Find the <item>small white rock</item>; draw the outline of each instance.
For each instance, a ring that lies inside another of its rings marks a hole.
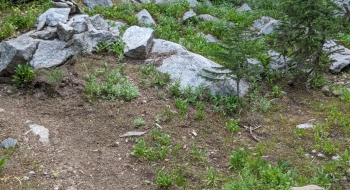
[[[5,112],[5,110],[1,108],[0,109],[0,113],[3,112]]]
[[[35,175],[35,172],[34,171],[30,171],[29,174],[31,175]]]
[[[319,157],[324,157],[324,155],[320,153],[316,155]]]
[[[337,161],[341,159],[342,158],[338,155],[336,156],[332,156],[332,160],[333,160]]]
[[[300,124],[296,126],[297,128],[301,129],[305,129],[314,128],[314,126],[312,124],[308,123],[303,123],[305,124]]]
[[[28,176],[24,176],[23,179],[24,181],[29,180],[29,177]]]

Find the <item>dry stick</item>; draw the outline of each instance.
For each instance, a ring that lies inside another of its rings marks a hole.
[[[254,136],[253,131],[254,130],[257,128],[252,129],[254,128],[250,127],[250,133],[253,139],[257,142],[259,142],[259,139],[258,138]]]

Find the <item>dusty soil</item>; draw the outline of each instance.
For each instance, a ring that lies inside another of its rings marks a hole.
[[[132,102],[114,101],[103,100],[90,103],[84,97],[85,74],[96,68],[101,67],[106,62],[112,67],[119,68],[114,56],[102,55],[88,55],[75,61],[71,61],[59,67],[66,73],[62,83],[55,88],[51,87],[39,76],[34,83],[35,87],[25,90],[17,90],[13,84],[2,83],[0,87],[0,107],[6,111],[0,113],[0,139],[15,138],[19,141],[19,145],[12,154],[1,172],[0,189],[68,189],[74,187],[78,189],[155,189],[156,167],[174,167],[171,155],[164,161],[160,161],[155,166],[150,163],[142,163],[130,154],[137,138],[120,138],[119,136],[129,131],[147,131],[146,135],[139,138],[148,138],[151,129],[156,128],[155,121],[157,115],[163,114],[165,106],[174,109],[172,101],[157,98],[153,88],[141,89],[139,97]],[[227,170],[227,157],[226,150],[220,150],[222,138],[226,135],[222,129],[223,121],[213,118],[195,123],[192,118],[194,113],[190,110],[186,120],[174,119],[170,122],[161,122],[162,130],[171,137],[173,144],[177,142],[181,144],[181,148],[186,145],[188,147],[180,151],[187,151],[193,142],[198,142],[198,147],[205,147],[208,151],[208,165],[215,165],[218,170]],[[45,144],[39,141],[39,137],[30,132],[29,124],[36,124],[49,128],[50,142]],[[137,83],[137,75],[131,68],[137,66],[137,61],[128,61],[133,63],[127,67],[130,78]],[[147,124],[135,130],[134,119],[141,115]],[[201,186],[200,173],[195,176],[188,177],[193,180],[193,184]],[[195,129],[199,137],[194,137],[192,133]],[[206,166],[191,166],[191,170]],[[30,175],[29,171],[34,171],[36,175]],[[183,164],[188,164],[189,160],[185,159]],[[29,177],[29,180],[24,180],[25,176]],[[191,189],[192,183],[187,186]],[[207,138],[210,134],[211,138]]]
[[[130,102],[120,101],[97,100],[91,103],[86,99],[84,93],[87,74],[91,74],[96,68],[102,68],[106,62],[110,70],[120,68],[122,64],[117,63],[115,56],[104,54],[92,54],[74,59],[59,67],[64,73],[64,77],[61,83],[54,87],[49,85],[43,78],[45,71],[39,71],[32,88],[18,91],[10,79],[0,78],[0,107],[6,111],[0,113],[0,140],[13,137],[19,141],[19,145],[10,156],[4,167],[0,172],[0,189],[145,189],[158,189],[156,182],[157,170],[169,171],[181,170],[185,178],[185,184],[181,187],[173,184],[172,189],[200,189],[207,188],[203,181],[205,174],[205,168],[211,166],[222,176],[228,176],[233,172],[229,170],[229,153],[241,146],[249,147],[253,150],[263,149],[266,154],[265,158],[274,164],[278,159],[287,160],[298,156],[295,150],[297,146],[302,145],[304,141],[298,141],[294,133],[295,125],[308,121],[321,122],[327,117],[323,114],[316,115],[311,111],[316,103],[326,102],[332,100],[318,91],[310,91],[303,89],[286,87],[287,94],[274,101],[269,115],[265,114],[247,114],[241,123],[242,127],[241,132],[233,135],[225,130],[225,122],[236,115],[224,116],[220,113],[214,112],[208,104],[204,120],[194,120],[195,108],[190,108],[183,121],[176,116],[170,121],[165,120],[164,111],[166,107],[176,111],[173,99],[168,96],[161,99],[153,87],[143,89],[139,87],[140,93],[137,99]],[[137,139],[144,139],[148,142],[152,142],[151,130],[161,127],[163,132],[170,136],[171,149],[164,160],[151,161],[139,159],[131,155],[132,151]],[[49,129],[49,143],[41,143],[38,137],[30,131],[29,124],[38,124]],[[134,68],[139,66],[142,62],[135,60],[127,60],[126,72],[130,79],[139,85],[140,79]],[[189,155],[194,142],[199,149],[205,149],[206,162],[193,161]],[[256,141],[244,126],[263,126],[253,132],[257,139],[266,143],[259,147],[255,147]],[[129,131],[146,131],[145,135],[141,137],[120,138],[119,136]],[[145,125],[135,128],[134,119],[141,116],[145,121]],[[182,148],[177,152],[173,151],[176,145]],[[265,94],[270,89],[262,89],[260,93]],[[5,150],[0,148],[0,155],[5,155]],[[162,88],[162,92],[166,93],[166,89]],[[344,187],[350,184],[343,183]],[[157,119],[159,126],[155,125]],[[35,175],[30,174],[33,170]]]

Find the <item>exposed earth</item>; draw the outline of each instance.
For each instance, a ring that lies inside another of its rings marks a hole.
[[[157,189],[156,181],[157,171],[162,170],[181,170],[187,181],[181,189],[201,189],[206,188],[203,178],[206,167],[211,166],[222,176],[230,175],[228,159],[231,151],[236,149],[240,146],[247,146],[254,150],[258,150],[256,139],[266,142],[263,148],[267,159],[272,163],[276,162],[278,158],[285,160],[298,157],[295,152],[296,147],[304,143],[300,141],[295,141],[296,137],[283,135],[294,133],[295,125],[310,121],[314,123],[323,122],[325,118],[325,114],[315,114],[312,110],[316,103],[331,101],[332,97],[325,96],[318,90],[308,90],[304,87],[299,88],[285,87],[288,93],[273,101],[273,105],[267,114],[248,113],[241,121],[241,132],[237,134],[228,133],[224,126],[228,118],[234,118],[236,114],[224,116],[212,110],[207,102],[205,120],[194,120],[195,108],[190,108],[183,121],[176,116],[170,121],[166,121],[164,111],[166,107],[176,111],[173,99],[168,96],[161,99],[153,87],[141,88],[139,97],[131,102],[119,101],[97,100],[91,103],[84,96],[84,88],[86,81],[86,75],[108,63],[110,69],[120,68],[123,64],[117,64],[116,57],[102,53],[76,58],[59,67],[65,74],[62,82],[55,88],[49,86],[40,76],[40,71],[33,88],[17,90],[11,79],[1,78],[0,95],[0,105],[4,112],[0,112],[0,139],[13,138],[19,140],[19,145],[11,155],[1,171],[0,189]],[[138,159],[130,154],[137,139],[152,140],[151,130],[159,128],[170,136],[171,149],[164,160],[150,161]],[[46,127],[49,131],[49,143],[40,142],[39,137],[30,131],[29,124],[36,124]],[[140,85],[140,80],[135,68],[139,66],[138,60],[126,60],[126,73],[136,84]],[[199,160],[192,160],[188,155],[194,142],[199,149],[205,149],[206,163]],[[120,138],[119,136],[130,131],[143,131],[147,133],[140,137],[132,137]],[[144,119],[145,125],[136,128],[134,124],[135,118],[140,116]],[[249,130],[245,130],[244,126],[258,126],[262,126],[251,134]],[[344,187],[349,187],[348,183],[339,182]],[[179,152],[174,151],[175,146],[180,146]],[[338,138],[347,138],[338,132]],[[0,149],[1,156],[5,153],[5,149]],[[277,143],[270,149],[271,142]],[[269,91],[262,89],[263,94]],[[180,186],[172,186],[174,190]],[[166,93],[165,87],[162,92]]]

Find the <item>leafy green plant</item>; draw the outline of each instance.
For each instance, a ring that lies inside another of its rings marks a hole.
[[[126,77],[123,77],[121,73],[117,70],[114,70],[107,74],[105,78],[105,82],[97,82],[95,75],[89,75],[88,77],[88,81],[86,85],[86,95],[90,102],[92,102],[95,98],[99,98],[111,100],[116,100],[114,99],[121,98],[130,101],[134,99],[138,96],[139,92],[137,86],[133,83]]]
[[[152,136],[154,140],[158,143],[162,145],[169,145],[170,137],[169,135],[165,134],[164,133],[162,130],[158,129],[153,129],[151,133],[152,133]]]
[[[7,153],[6,155],[1,157],[0,162],[0,171],[2,168],[5,164],[7,160],[8,156]]]
[[[35,71],[34,71],[29,63],[27,63],[23,65],[18,65],[15,69],[15,74],[11,77],[13,77],[13,81],[16,83],[17,87],[22,87],[20,88],[26,87],[30,84],[35,76]]]
[[[166,188],[170,187],[172,184],[173,180],[171,175],[166,175],[163,171],[159,171],[157,174],[156,184],[161,187]]]
[[[272,96],[276,97],[280,97],[282,95],[282,91],[281,87],[280,87],[276,85],[272,87],[272,91],[271,92]]]
[[[137,145],[133,146],[133,151],[131,152],[131,156],[132,155],[138,158],[145,158],[149,157],[149,154],[153,152],[152,148],[147,146],[146,142],[143,140],[137,140]]]
[[[171,96],[176,97],[180,97],[182,94],[182,92],[180,88],[180,80],[175,80],[174,83],[169,86],[168,87],[168,92],[169,92]]]
[[[231,133],[235,133],[239,131],[239,125],[238,125],[240,121],[240,119],[235,119],[233,120],[234,119],[230,120],[226,123],[226,129],[228,129]]]
[[[202,181],[207,182],[205,183],[209,186],[217,186],[218,184],[219,179],[216,172],[213,168],[214,167],[207,167],[206,170],[207,178],[204,180]]]
[[[187,111],[189,106],[188,105],[187,100],[183,100],[182,98],[175,98],[175,105],[179,110],[179,115],[181,119],[184,119],[184,116]]]
[[[142,117],[138,117],[134,119],[134,125],[135,127],[139,127],[145,124],[145,122]]]
[[[171,110],[169,109],[171,108],[165,107],[165,110],[164,110],[166,118],[167,121],[171,121],[174,115],[173,111]]]
[[[296,128],[295,131],[296,136],[298,136],[300,138],[304,136],[305,136],[306,132],[306,130],[301,128]]]
[[[205,164],[207,162],[207,158],[205,156],[206,150],[197,148],[196,144],[194,143],[193,142],[192,147],[190,152],[191,156],[191,160],[194,161],[201,162],[199,163]]]

